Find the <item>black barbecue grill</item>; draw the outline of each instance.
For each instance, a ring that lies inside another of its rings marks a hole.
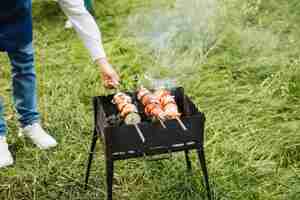
[[[183,131],[176,120],[170,120],[165,122],[167,128],[163,128],[159,122],[150,121],[143,113],[143,106],[138,102],[136,93],[127,93],[133,98],[139,109],[143,121],[138,126],[142,131],[145,138],[145,143],[142,142],[134,126],[135,125],[124,125],[118,118],[118,111],[114,104],[112,104],[113,95],[96,97],[93,99],[95,115],[95,126],[91,144],[91,150],[89,156],[86,174],[86,179],[85,183],[87,187],[93,155],[98,137],[102,140],[104,144],[106,164],[107,199],[112,200],[112,190],[114,170],[114,161],[158,155],[184,151],[188,170],[192,169],[189,153],[192,150],[196,150],[198,155],[201,166],[204,176],[204,180],[207,191],[207,195],[209,200],[211,199],[208,174],[206,164],[203,144],[204,138],[204,130],[205,118],[204,114],[199,111],[190,99],[190,98],[184,95],[183,88],[175,88],[172,91],[179,109],[182,114],[181,119],[188,129],[188,131]]]

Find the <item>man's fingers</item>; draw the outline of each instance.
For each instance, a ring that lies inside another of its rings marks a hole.
[[[105,87],[110,89],[115,88],[117,88],[119,84],[120,83],[116,80],[108,78],[105,78],[104,81],[104,85]]]
[[[115,72],[113,68],[107,68],[101,72],[102,76],[102,79],[104,83],[104,86],[109,89],[117,88],[119,84],[120,79],[117,73]]]
[[[117,88],[117,85],[110,82],[106,82],[105,84],[104,82],[104,86],[109,89],[112,89]]]

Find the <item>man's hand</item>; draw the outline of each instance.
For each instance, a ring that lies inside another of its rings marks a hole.
[[[106,58],[104,58],[96,60],[97,65],[100,67],[100,71],[102,79],[104,83],[104,86],[109,89],[117,88],[119,84],[120,79],[118,74],[110,64],[107,60]]]

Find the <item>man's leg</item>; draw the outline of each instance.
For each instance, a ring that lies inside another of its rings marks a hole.
[[[36,77],[34,67],[34,52],[32,43],[18,49],[17,51],[8,53],[11,62],[12,68],[13,90],[13,94],[15,106],[19,116],[19,120],[21,124],[23,134],[32,139],[35,144],[42,149],[46,149],[51,147],[56,146],[56,141],[49,135],[43,130],[38,122],[40,118],[37,108],[36,81]]]
[[[13,158],[8,148],[8,144],[7,144],[5,135],[6,133],[6,126],[3,114],[3,103],[1,97],[0,98],[0,168],[6,167],[13,164]]]
[[[37,110],[36,83],[36,77],[34,67],[34,51],[31,43],[15,52],[8,54],[11,62],[12,68],[12,76],[13,96],[15,107],[19,115],[19,120],[22,127],[33,124],[39,120],[39,114]]]

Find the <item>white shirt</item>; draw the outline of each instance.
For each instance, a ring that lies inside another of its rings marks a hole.
[[[84,1],[82,0],[58,0],[59,4],[64,12],[68,17],[77,33],[79,34],[79,36],[84,43],[86,48],[87,48],[93,60],[94,61],[101,58],[105,58],[106,56],[103,46],[102,42],[101,33],[93,17],[87,10],[84,5]]]

